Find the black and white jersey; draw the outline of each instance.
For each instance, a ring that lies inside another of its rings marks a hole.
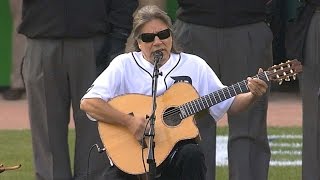
[[[83,98],[100,98],[107,101],[117,96],[132,93],[148,95],[152,96],[152,80],[154,65],[145,59],[143,57],[141,52],[131,52],[133,53],[128,53],[117,56],[110,64],[106,70],[96,79]],[[205,61],[198,56],[184,53],[175,54],[171,52],[170,59],[158,69],[161,74],[158,78],[157,91],[157,96],[162,94],[172,85],[177,82],[188,82],[196,89],[200,96],[203,96],[225,87],[218,78],[214,72]],[[213,106],[208,110],[215,120],[219,120],[224,115],[231,105],[234,99],[233,97]]]

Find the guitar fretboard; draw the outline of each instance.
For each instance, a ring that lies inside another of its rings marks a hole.
[[[189,116],[197,113],[205,109],[207,109],[214,105],[219,103],[225,100],[235,96],[239,94],[248,92],[249,90],[247,86],[248,81],[247,80],[243,80],[243,81],[237,83],[206,95],[194,100],[179,106],[181,120]],[[265,71],[260,73],[253,77],[254,78],[258,78],[264,80],[265,82],[269,81],[267,72]]]

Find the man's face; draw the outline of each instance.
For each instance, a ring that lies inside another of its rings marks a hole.
[[[148,22],[141,28],[141,32],[140,33],[139,38],[137,41],[144,58],[153,64],[154,59],[153,58],[153,53],[158,50],[162,51],[163,55],[162,61],[158,64],[162,65],[170,58],[170,54],[172,47],[172,39],[171,32],[168,28],[168,27],[164,22],[159,19],[155,19]]]

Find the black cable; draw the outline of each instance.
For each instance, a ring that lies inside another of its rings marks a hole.
[[[97,148],[98,153],[101,153],[105,151],[105,148],[102,148],[102,149],[97,145],[99,144],[95,144],[93,145],[92,145],[90,149],[88,154],[87,165],[86,180],[88,180],[89,175],[89,171],[90,157],[92,149],[95,147]]]
[[[141,140],[141,144],[144,144],[145,140],[147,127],[150,122],[150,120],[148,120],[145,126],[143,137]],[[142,160],[145,172],[146,174],[147,172],[144,159],[144,155],[143,151],[144,147],[142,146],[141,145],[141,150]]]
[[[141,147],[141,153],[142,161],[145,173],[146,176],[147,174],[147,172],[144,159],[144,155],[143,151],[144,147],[142,145]],[[145,141],[147,127],[150,122],[150,120],[148,120],[146,124],[144,129],[143,138],[141,140],[141,144],[143,145]],[[140,177],[139,178],[140,180]]]

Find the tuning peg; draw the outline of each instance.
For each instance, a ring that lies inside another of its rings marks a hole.
[[[280,81],[279,79],[279,84],[280,86],[283,82],[282,78]]]
[[[296,74],[293,74],[292,78],[293,76],[293,80],[296,80]]]
[[[288,76],[286,76],[285,79],[285,81],[290,81],[290,77]]]
[[[283,72],[283,75],[286,76],[286,72]]]

